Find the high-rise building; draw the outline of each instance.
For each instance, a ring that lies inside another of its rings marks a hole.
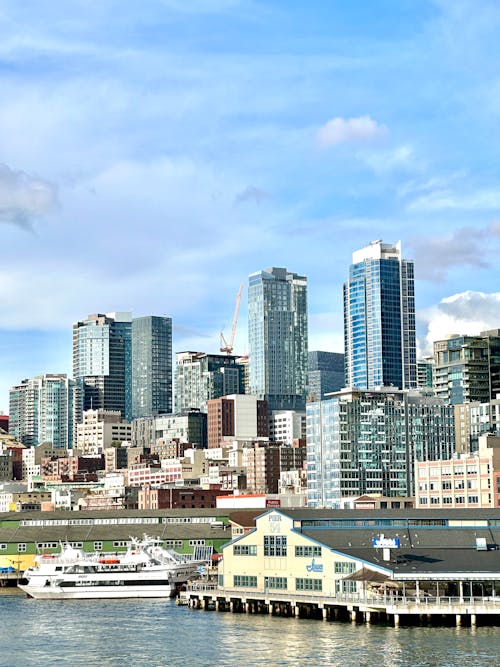
[[[75,381],[62,374],[47,374],[24,380],[10,389],[10,414],[9,433],[25,446],[36,446],[42,443],[51,443],[55,449],[67,449],[73,446],[75,416],[74,412],[75,396]]]
[[[164,414],[170,414],[172,409],[172,321],[169,317],[148,316],[133,319],[132,324],[132,418]]]
[[[494,399],[500,391],[500,330],[484,331],[478,336],[470,336],[450,335],[447,339],[434,342],[434,365],[433,382],[436,395],[455,404],[476,401],[482,403]]]
[[[344,387],[345,373],[345,367],[344,354],[325,351],[310,351],[308,354],[308,400],[322,400],[326,394],[338,391]]]
[[[130,313],[110,313],[106,314],[91,314],[86,320],[75,323],[73,327],[73,374],[78,386],[79,396],[77,412],[77,420],[81,421],[83,411],[91,409],[119,410],[123,418],[129,421],[132,413],[131,388],[132,317]]]
[[[414,266],[412,261],[401,259],[401,243],[393,245],[375,241],[367,247],[353,253],[348,281],[344,284],[344,329],[346,374],[345,385],[352,388],[367,389],[383,386],[390,386],[403,389],[411,389],[417,387],[414,285]]]
[[[304,409],[306,396],[308,357],[307,278],[291,272],[284,268],[274,267],[249,275],[248,308],[250,382],[250,393],[267,401],[270,410]]]
[[[175,388],[175,409],[178,414],[196,407],[206,414],[208,400],[232,394],[244,394],[244,370],[243,365],[238,363],[236,356],[219,354],[208,354],[201,352],[187,352],[176,353]]]
[[[454,408],[438,398],[425,396],[421,392],[380,388],[376,390],[344,390],[323,401],[307,403],[307,449],[308,507],[340,507],[342,498],[374,493],[389,497],[399,496],[410,497],[415,493],[414,469],[416,461],[450,459],[455,452]]]

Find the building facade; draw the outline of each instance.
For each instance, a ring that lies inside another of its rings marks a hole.
[[[268,401],[269,410],[293,409],[304,410],[306,397],[308,357],[307,278],[280,268],[275,267],[249,275],[248,308],[250,383],[250,393]]]
[[[479,436],[479,450],[474,454],[464,454],[459,457],[446,460],[431,460],[416,463],[416,507],[445,508],[449,507],[466,508],[500,508],[500,437],[489,435]]]
[[[429,459],[450,458],[454,451],[455,436],[453,407],[438,399],[421,396],[418,392],[397,391],[386,388],[375,391],[359,391],[343,390],[328,400],[307,404],[307,442],[308,506],[340,508],[341,498],[366,494],[379,493],[385,496],[413,496],[415,487],[414,472],[415,462]]]
[[[119,410],[125,420],[130,421],[132,412],[132,382],[131,365],[132,343],[132,313],[109,313],[107,314],[93,314],[83,321],[76,322],[73,327],[73,375],[78,385],[79,396],[77,420],[81,421],[82,411],[92,409]]]
[[[434,342],[434,367],[433,382],[436,395],[454,404],[477,401],[483,403],[495,398],[500,391],[500,330],[484,331],[478,336],[464,336],[450,335],[447,339]]]
[[[251,440],[257,438],[267,438],[269,432],[267,402],[250,395],[232,395],[208,401],[207,427],[208,433],[208,448],[215,448],[236,440]]]
[[[344,286],[344,329],[345,351],[345,385],[352,388],[371,389],[381,386],[391,386],[402,389],[411,389],[417,386],[414,283],[414,266],[412,261],[402,259],[400,243],[393,245],[375,241],[367,247],[353,253],[348,279]]]
[[[170,317],[149,316],[132,319],[132,414],[133,418],[155,415],[172,413],[172,321]]]
[[[338,391],[345,386],[345,357],[343,353],[338,353],[323,351],[310,351],[308,354],[308,390],[307,392],[308,400],[323,400],[326,394]]]
[[[31,447],[36,446],[44,442],[53,444],[56,449],[72,449],[74,436],[75,419],[76,386],[74,380],[70,379],[64,374],[47,374],[24,380],[10,389],[9,404],[10,418],[9,433],[21,443]]]
[[[132,432],[132,428],[130,423],[123,420],[119,411],[96,410],[88,410],[83,413],[83,421],[77,425],[77,433],[76,444],[78,451],[84,455],[95,455],[102,454],[105,448],[110,447],[112,443],[131,442]]]
[[[300,411],[284,410],[282,411],[273,411],[269,417],[269,437],[270,441],[285,445],[292,446],[296,440],[305,440],[306,436],[306,411]]]
[[[175,408],[178,413],[195,408],[207,413],[207,404],[209,400],[232,394],[244,394],[244,369],[242,364],[237,363],[237,357],[232,355],[208,354],[201,352],[181,352],[176,354],[175,389]]]

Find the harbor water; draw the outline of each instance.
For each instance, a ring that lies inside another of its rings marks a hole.
[[[108,667],[140,666],[145,667],[181,666],[185,667],[266,665],[270,667],[285,665],[357,667],[362,666],[411,667],[477,667],[497,664],[500,653],[500,627],[392,627],[253,615],[199,611],[177,605],[171,600],[145,600],[43,601],[30,599],[10,589],[0,595],[0,667],[104,665]]]

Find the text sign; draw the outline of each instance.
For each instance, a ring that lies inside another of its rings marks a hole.
[[[374,537],[376,538],[372,538],[372,546],[376,548],[400,548],[400,542],[398,538],[378,537]]]

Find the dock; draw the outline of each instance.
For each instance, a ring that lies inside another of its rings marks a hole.
[[[500,625],[500,597],[496,597],[400,596],[388,595],[364,596],[360,594],[339,596],[334,598],[304,594],[280,592],[269,593],[241,591],[233,589],[220,589],[215,585],[199,583],[190,586],[180,593],[180,601],[191,608],[224,612],[255,614],[265,614],[277,616],[318,619],[328,621],[349,621],[353,623],[384,623],[397,627],[401,625],[450,625],[475,627],[477,624]]]

